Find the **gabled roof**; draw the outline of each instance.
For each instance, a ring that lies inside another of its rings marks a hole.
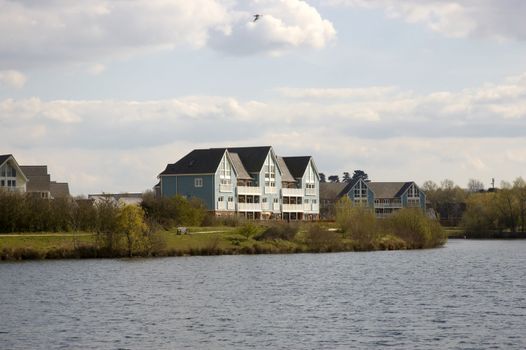
[[[281,178],[282,182],[296,182],[294,178],[290,172],[283,158],[283,157],[278,156],[277,158],[280,169],[281,167],[282,172],[282,176]]]
[[[295,157],[283,157],[283,159],[287,166],[290,172],[294,178],[299,178],[303,177],[304,174],[309,163],[312,157],[308,156],[297,156]]]
[[[341,195],[341,194],[348,184],[346,183],[334,183],[328,182],[322,183],[324,182],[320,183],[320,188],[319,192],[320,196],[320,200],[337,200]]]
[[[210,174],[215,173],[226,150],[225,148],[215,148],[211,149],[201,149],[193,150],[177,162],[172,164],[168,164],[165,170],[159,175],[171,175],[194,174]]]
[[[10,159],[11,159],[13,163],[14,163],[17,169],[25,180],[26,181],[27,181],[27,177],[24,172],[21,168],[12,154],[7,154],[3,155],[0,155],[0,166],[2,165]]]
[[[0,166],[4,164],[11,156],[12,158],[12,155],[11,154],[8,154],[4,155],[0,155]]]
[[[271,146],[261,146],[257,147],[244,147],[228,148],[228,151],[232,153],[237,153],[247,172],[252,173],[260,172],[262,168],[266,158],[268,154],[271,149]]]
[[[414,182],[368,182],[367,184],[370,189],[374,192],[376,198],[396,198],[401,196]]]
[[[233,167],[235,168],[237,174],[237,178],[243,180],[248,180],[252,179],[252,178],[247,171],[244,166],[238,154],[233,152],[229,152]]]
[[[28,180],[26,184],[26,191],[29,192],[50,192],[50,175],[38,176],[33,176],[29,175],[28,177],[27,175]]]
[[[20,168],[24,173],[27,177],[38,176],[44,176],[48,175],[47,166],[45,165],[21,165]]]
[[[70,196],[69,187],[68,183],[61,183],[53,181],[51,182],[50,183],[50,192],[52,197],[55,198],[66,198]]]
[[[339,195],[340,196],[344,194],[346,194],[362,179],[358,178],[360,179],[352,179],[348,182],[344,182],[342,183],[346,185],[345,186],[342,190]]]

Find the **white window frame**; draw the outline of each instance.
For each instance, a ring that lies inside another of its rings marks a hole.
[[[194,187],[197,188],[202,188],[203,186],[203,178],[195,178],[194,181]]]

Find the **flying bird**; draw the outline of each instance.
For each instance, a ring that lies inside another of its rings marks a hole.
[[[255,22],[263,15],[257,14],[253,15],[254,19],[253,18],[253,22]]]

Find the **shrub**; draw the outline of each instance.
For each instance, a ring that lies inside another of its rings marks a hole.
[[[310,227],[305,236],[305,242],[310,250],[316,252],[324,252],[337,251],[342,250],[342,238],[337,232],[331,231],[324,229],[318,225],[314,225]]]
[[[406,242],[409,248],[429,248],[439,246],[445,243],[447,237],[445,232],[438,222],[430,219],[421,211],[417,209],[403,209],[394,213],[383,221],[383,225],[386,232],[392,233]]]
[[[243,236],[247,239],[257,234],[259,230],[258,226],[254,223],[250,221],[249,221],[244,224],[244,225],[237,229],[237,233]]]
[[[298,225],[294,223],[276,222],[264,231],[253,238],[258,241],[267,240],[285,240],[290,241],[294,239],[299,229]]]

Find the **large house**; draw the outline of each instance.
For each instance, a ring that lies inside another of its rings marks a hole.
[[[320,184],[320,192],[323,217],[328,218],[334,215],[334,204],[341,198],[345,196],[349,198],[355,206],[360,206],[372,208],[378,218],[383,218],[388,216],[394,212],[403,208],[419,208],[424,211],[426,207],[426,197],[424,192],[417,186],[415,182],[373,182],[365,181],[360,178],[351,181],[347,183],[324,183]]]
[[[28,180],[26,176],[23,172],[15,159],[10,153],[6,155],[0,155],[0,189],[3,190],[21,192],[26,192],[26,184]]]
[[[67,183],[51,181],[50,175],[48,173],[46,165],[28,165],[30,166],[19,165],[12,154],[0,155],[0,189],[11,191],[15,191],[23,193],[29,193],[38,197],[52,199],[69,197],[69,187]]]
[[[155,188],[162,197],[181,195],[189,198],[193,197],[201,199],[209,210],[218,216],[227,215],[239,215],[247,218],[258,219],[313,220],[319,218],[319,175],[312,157],[308,156],[296,157],[278,157],[271,146],[253,147],[195,149],[175,163],[167,165],[166,169],[159,174],[160,182]]]

